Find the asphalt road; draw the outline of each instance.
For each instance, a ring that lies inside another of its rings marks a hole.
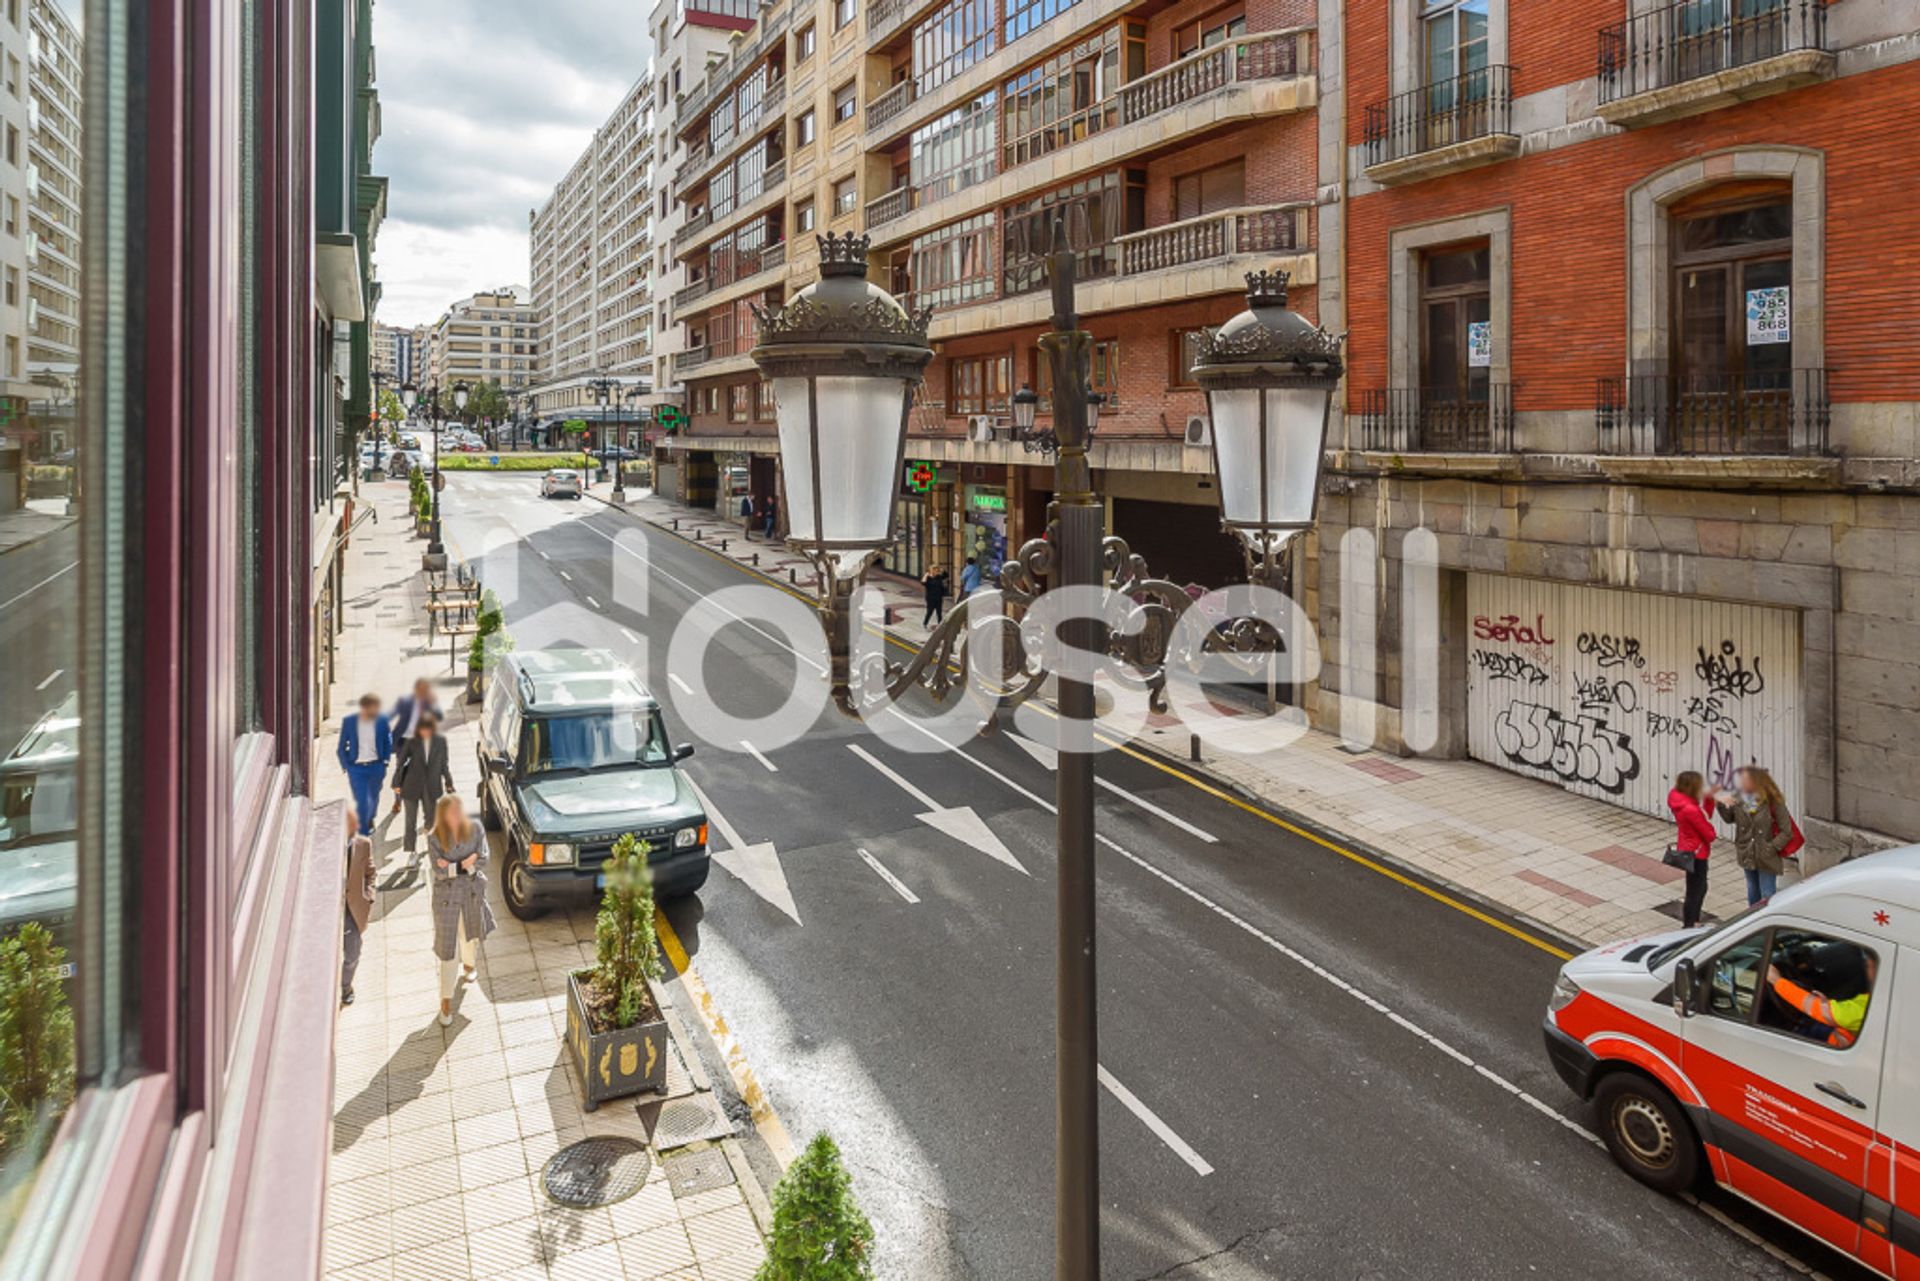
[[[1323,848],[1146,760],[1111,753],[1101,759],[1099,874],[1104,1275],[1109,1278],[1692,1278],[1862,1275],[1782,1225],[1710,1196],[1716,1214],[1645,1191],[1612,1164],[1543,1057],[1539,1025],[1558,960],[1541,948]],[[882,1276],[1020,1281],[1050,1275],[1053,1111],[1053,783],[1045,762],[1004,733],[941,756],[909,752],[830,712],[789,746],[701,743],[687,769],[750,856],[728,856],[759,888],[718,867],[701,896],[668,913],[796,1142],[824,1128],[841,1144],[880,1236]],[[444,498],[452,550],[476,562],[502,597],[518,648],[591,645],[630,654],[665,701],[677,737],[702,698],[741,715],[765,712],[818,673],[763,624],[721,627],[697,672],[667,669],[669,636],[694,603],[751,580],[741,568],[595,503],[542,503],[532,476],[457,476]]]
[[[41,539],[0,555],[0,653],[6,656],[0,664],[0,755],[10,752],[38,720],[74,689],[77,654],[79,585],[78,525],[69,525]]]

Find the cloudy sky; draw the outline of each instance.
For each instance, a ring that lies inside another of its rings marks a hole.
[[[529,282],[527,220],[591,140],[591,134],[645,70],[650,51],[646,0],[572,0],[565,4],[513,4],[492,0],[379,0],[374,9],[374,38],[383,130],[374,153],[375,171],[390,177],[389,210],[376,244],[377,271],[384,288],[379,320],[396,326],[432,322],[452,301],[478,290]]]

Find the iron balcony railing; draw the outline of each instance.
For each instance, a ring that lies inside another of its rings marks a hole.
[[[702,82],[692,87],[676,106],[677,119],[693,122],[722,89],[730,89],[738,76],[749,68],[774,40],[784,36],[792,10],[784,8],[776,13],[760,13],[756,12],[738,16],[757,17],[757,30],[751,38],[739,46],[731,56],[714,64]]]
[[[1800,50],[1827,50],[1827,0],[1683,0],[1600,29],[1598,47],[1599,101],[1608,103]]]
[[[1787,371],[1634,376],[1599,380],[1596,391],[1596,426],[1601,453],[1639,455],[1790,456],[1829,454],[1830,405],[1826,369],[1800,369]]]
[[[1308,228],[1309,207],[1303,204],[1241,208],[1214,212],[1118,237],[1122,274],[1129,276],[1243,254],[1299,251],[1308,247],[1310,240]]]
[[[1511,384],[1492,383],[1482,388],[1391,388],[1362,391],[1359,406],[1360,441],[1365,450],[1399,453],[1513,453],[1514,441]]]
[[[1512,66],[1496,64],[1402,93],[1366,109],[1365,136],[1368,166],[1390,162],[1472,140],[1511,133]]]

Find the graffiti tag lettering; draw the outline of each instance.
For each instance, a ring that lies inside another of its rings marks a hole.
[[[1700,726],[1720,729],[1730,734],[1738,733],[1738,722],[1725,713],[1723,700],[1719,697],[1711,695],[1705,698],[1695,697],[1689,699],[1686,711],[1688,718]]]
[[[1704,645],[1697,648],[1698,659],[1694,671],[1706,685],[1710,694],[1731,696],[1738,698],[1759,693],[1766,688],[1759,657],[1754,657],[1750,671],[1744,659],[1739,656],[1734,640],[1723,640],[1717,654],[1710,655]]]
[[[1730,790],[1735,787],[1735,774],[1738,768],[1734,762],[1731,745],[1724,745],[1717,733],[1709,736],[1707,755],[1707,780],[1715,789]]]
[[[1477,615],[1473,622],[1475,638],[1483,641],[1510,642],[1525,644],[1551,645],[1557,642],[1547,634],[1543,615],[1537,615],[1534,625],[1526,625],[1517,615],[1507,614],[1496,620]]]
[[[1674,738],[1684,745],[1690,741],[1692,727],[1686,720],[1649,710],[1646,720],[1647,734],[1649,738]]]
[[[1679,673],[1674,671],[1661,671],[1659,672],[1643,672],[1639,678],[1642,683],[1648,685],[1656,694],[1673,693],[1678,687]]]
[[[1518,654],[1480,650],[1472,653],[1473,661],[1489,679],[1518,681],[1531,685],[1543,684],[1549,679],[1548,672]]]
[[[1576,697],[1579,707],[1584,710],[1617,708],[1622,713],[1630,714],[1639,709],[1639,696],[1636,687],[1628,680],[1610,681],[1602,675],[1591,678],[1582,678],[1576,681]]]
[[[1647,661],[1641,651],[1641,641],[1636,638],[1601,633],[1583,632],[1577,638],[1576,647],[1580,654],[1593,656],[1600,667],[1609,670],[1629,665],[1638,670],[1646,668]]]
[[[1628,782],[1638,776],[1641,763],[1628,735],[1613,729],[1599,716],[1581,715],[1569,720],[1550,707],[1517,701],[1496,716],[1494,728],[1497,745],[1511,762],[1538,770],[1550,771],[1565,781],[1590,784],[1612,795],[1622,794]]]

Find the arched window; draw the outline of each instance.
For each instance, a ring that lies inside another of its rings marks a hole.
[[[1687,439],[1674,442],[1687,450],[1770,452],[1786,448],[1793,389],[1792,334],[1792,192],[1785,183],[1766,182],[1709,189],[1673,206],[1669,212],[1672,400],[1675,431]]]

